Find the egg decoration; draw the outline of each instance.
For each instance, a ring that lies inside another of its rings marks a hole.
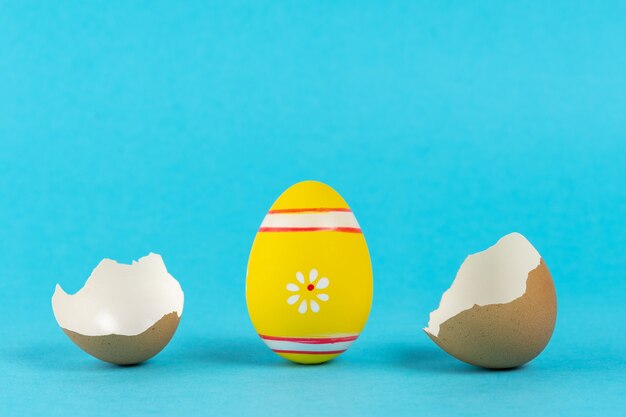
[[[468,256],[461,266],[452,285],[443,295],[438,309],[431,313],[426,333],[438,346],[457,359],[476,366],[494,369],[502,369],[518,367],[530,361],[540,354],[547,345],[555,328],[557,309],[556,292],[550,272],[541,256],[528,240],[519,233],[512,233],[503,237],[493,246],[484,251]]]
[[[351,209],[341,196],[331,186],[315,181],[304,181],[291,186],[276,200],[265,217],[256,235],[249,258],[246,283],[246,301],[252,323],[260,337],[272,351],[284,358],[297,363],[314,364],[329,361],[347,350],[358,337],[367,321],[373,297],[373,278],[368,248],[362,231]]]
[[[53,312],[59,325],[67,336],[79,347],[87,353],[106,362],[121,365],[131,365],[143,362],[159,353],[169,342],[177,329],[183,309],[184,294],[177,280],[168,273],[160,255],[152,253],[129,265],[121,264],[109,259],[102,260],[93,271],[82,289],[73,295],[69,295],[57,284],[52,300]]]

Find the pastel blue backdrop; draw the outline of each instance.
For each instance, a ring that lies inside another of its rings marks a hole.
[[[0,2],[0,416],[160,415],[269,416],[623,415],[626,405],[625,265],[626,219],[626,8],[623,2],[461,2],[405,1],[51,2]],[[243,290],[247,258],[256,230],[269,206],[286,187],[305,179],[318,179],[336,187],[355,211],[369,243],[375,275],[375,298],[369,322],[359,341],[340,359],[320,367],[295,366],[273,355],[256,336],[247,315]],[[438,349],[421,331],[466,255],[484,249],[510,231],[523,232],[540,251],[552,271],[558,292],[559,314],[555,334],[546,351],[526,367],[508,372],[485,371],[459,362]],[[128,263],[152,251],[160,254],[186,292],[185,314],[173,341],[161,354],[141,367],[121,368],[101,363],[77,349],[57,327],[49,302],[56,283],[76,292],[104,256]]]

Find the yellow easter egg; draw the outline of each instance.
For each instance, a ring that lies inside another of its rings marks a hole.
[[[373,291],[372,269],[366,241],[354,214],[341,196],[329,186],[315,181],[305,181],[292,186],[277,199],[265,217],[256,235],[249,258],[246,286],[246,298],[250,318],[259,336],[272,351],[291,361],[308,364],[320,363],[333,359],[346,350],[356,340],[366,323],[372,303]]]

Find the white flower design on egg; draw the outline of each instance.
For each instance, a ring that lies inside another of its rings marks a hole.
[[[320,305],[317,300],[324,302],[329,301],[329,295],[320,291],[326,289],[330,283],[328,277],[323,277],[318,280],[318,273],[317,269],[311,269],[309,273],[308,284],[305,282],[305,278],[302,272],[297,272],[296,277],[297,283],[288,283],[286,287],[287,291],[294,293],[287,298],[287,304],[292,305],[298,303],[298,312],[303,315],[309,310],[317,314],[320,310]]]

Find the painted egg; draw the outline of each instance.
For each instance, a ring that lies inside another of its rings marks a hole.
[[[265,217],[254,240],[249,259],[246,286],[246,300],[251,321],[260,337],[271,350],[284,358],[298,363],[311,364],[326,362],[344,352],[356,340],[366,323],[372,303],[373,289],[372,269],[366,241],[357,220],[346,202],[334,189],[320,182],[306,181],[291,186],[277,199]]]

